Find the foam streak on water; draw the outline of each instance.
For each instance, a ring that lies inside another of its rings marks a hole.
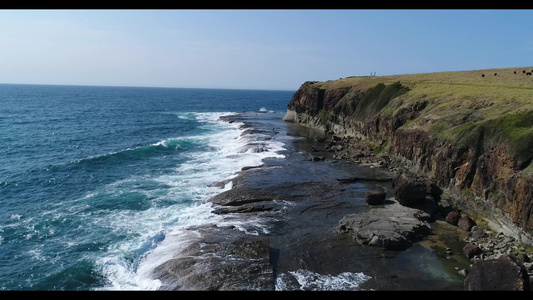
[[[293,92],[225,90],[15,85],[0,85],[0,188],[0,290],[44,290],[157,289],[159,283],[148,275],[152,268],[169,257],[184,241],[182,230],[190,226],[211,222],[216,218],[207,199],[224,190],[211,184],[234,176],[243,166],[258,165],[264,157],[278,156],[275,150],[284,148],[282,144],[266,143],[261,151],[239,151],[250,142],[241,137],[241,124],[220,121],[219,117],[235,111],[252,111],[264,107],[277,111],[283,111]]]
[[[275,287],[277,291],[291,290],[314,291],[354,291],[359,290],[359,285],[367,280],[372,278],[362,273],[358,273],[344,272],[335,276],[315,273],[308,270],[300,269],[296,271],[280,274],[277,279]]]
[[[181,249],[196,238],[192,226],[208,224],[232,225],[250,235],[269,234],[268,223],[260,217],[245,220],[237,217],[213,215],[209,198],[233,186],[231,181],[243,167],[261,166],[265,158],[283,159],[288,138],[271,127],[272,120],[280,121],[294,92],[288,91],[264,91],[67,86],[0,85],[0,259],[0,290],[156,290],[162,283],[152,277],[153,269],[177,255]],[[285,275],[306,290],[325,289],[332,284],[340,289],[354,289],[346,282],[353,281],[357,284],[361,278],[352,273],[332,277],[301,271]],[[262,131],[247,132],[242,123],[222,121],[219,117],[243,111],[263,125]],[[212,183],[227,182],[222,188]],[[283,277],[277,285],[283,290]]]
[[[149,209],[134,213],[128,212],[110,215],[103,222],[114,228],[119,229],[124,225],[123,231],[133,228],[144,227],[143,234],[118,244],[102,258],[97,260],[97,264],[110,284],[101,289],[128,290],[147,290],[159,288],[161,283],[155,279],[151,279],[151,270],[178,253],[179,249],[189,243],[189,237],[182,231],[192,226],[222,222],[217,215],[211,213],[211,205],[205,201],[223,190],[211,186],[214,182],[230,179],[243,167],[261,165],[263,157],[284,157],[277,152],[283,149],[283,145],[275,142],[265,144],[266,151],[259,152],[239,150],[251,142],[242,136],[241,123],[229,123],[220,121],[219,117],[229,113],[196,113],[194,117],[207,133],[202,135],[186,137],[188,141],[203,145],[202,151],[189,151],[183,155],[183,163],[176,165],[173,171],[167,174],[144,179],[165,187],[164,191],[143,191],[148,197],[153,194],[153,203],[177,201],[174,205],[160,207],[152,204]],[[132,178],[123,183],[114,183],[120,191],[112,191],[114,195],[126,190],[132,191],[132,182],[137,179]],[[128,252],[134,251],[138,244],[143,244],[144,249],[138,249],[143,255],[132,262],[128,262]],[[175,139],[157,142],[156,146],[168,147]],[[187,118],[192,118],[191,114],[187,114]]]

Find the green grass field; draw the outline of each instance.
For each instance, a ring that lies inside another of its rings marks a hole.
[[[504,145],[510,154],[516,158],[520,167],[533,171],[531,161],[533,157],[533,77],[525,74],[533,71],[533,67],[518,67],[465,71],[427,73],[369,77],[350,77],[336,80],[314,83],[313,88],[366,90],[381,83],[387,85],[399,83],[408,88],[408,91],[392,99],[379,113],[391,116],[401,109],[425,101],[429,104],[415,119],[403,125],[402,129],[413,129],[418,128],[426,130],[438,138],[449,141],[458,146],[469,146],[479,142],[484,149],[496,145]]]

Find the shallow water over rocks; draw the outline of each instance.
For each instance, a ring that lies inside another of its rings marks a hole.
[[[240,221],[238,226],[206,226],[190,230],[199,237],[186,250],[156,270],[156,274],[164,283],[161,289],[194,290],[438,290],[464,290],[464,279],[452,268],[460,264],[467,265],[467,260],[459,254],[462,246],[458,235],[450,234],[445,224],[431,223],[430,227],[437,226],[439,230],[429,237],[403,251],[393,251],[357,243],[348,235],[339,233],[337,229],[340,220],[347,214],[364,214],[371,209],[380,209],[368,205],[365,201],[365,193],[378,188],[385,191],[389,200],[393,201],[393,192],[391,180],[395,174],[384,168],[372,168],[349,161],[332,159],[327,153],[320,153],[324,159],[318,160],[313,159],[312,149],[320,148],[317,132],[278,120],[257,119],[252,115],[239,115],[231,117],[255,129],[249,133],[261,133],[266,138],[304,137],[286,141],[285,159],[265,159],[263,166],[244,169],[232,182],[232,189],[222,192],[208,201],[214,203],[214,212],[227,218]],[[339,276],[345,282],[339,286],[317,280],[316,276]],[[297,275],[306,274],[308,280],[316,280],[311,284],[303,284]],[[457,255],[444,257],[437,249],[444,249]],[[344,274],[354,275],[346,280]],[[357,283],[348,284],[350,280]]]

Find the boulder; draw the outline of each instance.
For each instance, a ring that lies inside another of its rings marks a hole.
[[[436,201],[440,200],[442,193],[443,195],[443,190],[434,183],[428,180],[427,183],[427,191]]]
[[[428,181],[424,178],[411,173],[402,173],[402,174],[393,179],[394,194],[399,203],[406,206],[411,206],[416,205],[422,203],[425,199],[428,192]]]
[[[385,199],[386,199],[386,193],[384,190],[380,189],[378,190],[370,191],[365,194],[365,199],[367,204],[372,205],[379,205],[383,204]]]
[[[457,226],[458,222],[461,217],[461,213],[455,209],[447,214],[445,218],[446,222],[452,225]]]
[[[460,228],[468,232],[469,231],[477,224],[471,218],[467,216],[463,216],[458,220],[457,225]]]
[[[470,270],[465,281],[465,290],[472,291],[494,291],[498,290],[503,291],[526,291],[530,290],[529,277],[525,269],[519,259],[510,255],[502,255],[497,259],[479,261],[474,264]]]
[[[472,231],[472,238],[475,239],[479,239],[483,238],[487,236],[487,234],[482,228],[478,228],[478,229]]]
[[[360,244],[383,248],[396,251],[404,250],[412,246],[414,242],[419,241],[432,232],[431,226],[426,222],[429,218],[428,214],[420,210],[400,205],[397,201],[376,209],[371,209],[365,213],[347,214],[339,221],[337,229],[338,233],[346,233],[351,235],[353,241]]]
[[[478,246],[474,244],[468,243],[463,248],[463,252],[468,259],[470,259],[477,255],[481,254],[482,252],[481,248]]]

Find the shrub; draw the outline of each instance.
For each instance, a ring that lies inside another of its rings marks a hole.
[[[360,119],[367,120],[371,118],[381,111],[389,102],[392,99],[410,90],[409,88],[400,84],[398,81],[389,85],[387,85],[380,83],[373,87],[367,90],[357,105],[355,112],[355,116]]]
[[[533,119],[533,111],[522,113],[510,114],[476,123],[471,122],[458,126],[452,130],[452,135],[456,135],[456,141],[459,146],[468,146],[477,145],[480,152],[487,148],[494,146],[501,145],[505,146],[510,155],[516,159],[518,164],[521,169],[525,168],[531,161],[533,157]]]
[[[326,112],[323,108],[319,113],[318,116],[319,120],[321,125],[326,126],[328,125],[328,120]]]

